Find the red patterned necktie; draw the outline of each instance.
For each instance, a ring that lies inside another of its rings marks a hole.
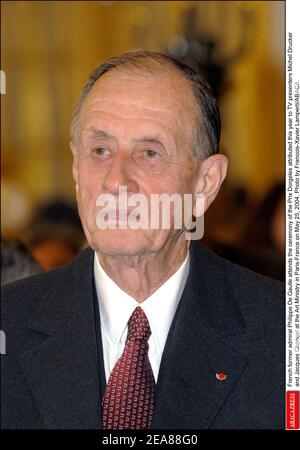
[[[128,334],[124,350],[120,358],[115,365],[107,383],[102,402],[103,429],[149,429],[152,420],[155,398],[155,382],[152,370],[148,356],[148,340],[151,332],[148,320],[142,308],[137,306],[128,322]]]

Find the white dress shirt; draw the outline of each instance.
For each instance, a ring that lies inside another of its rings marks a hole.
[[[103,352],[106,380],[108,380],[114,365],[122,354],[125,345],[127,334],[127,324],[129,319],[136,307],[140,306],[144,311],[148,319],[151,330],[151,334],[148,341],[149,345],[149,350],[148,355],[156,382],[162,355],[169,330],[186,282],[189,270],[189,253],[185,260],[175,273],[161,286],[150,296],[144,301],[140,303],[121,289],[105,272],[100,263],[97,255],[95,252],[94,267],[95,282],[100,311]]]

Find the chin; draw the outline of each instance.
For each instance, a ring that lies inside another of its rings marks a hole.
[[[91,237],[91,241],[90,245],[94,250],[106,255],[126,255],[131,256],[143,253],[149,246],[149,239],[147,239],[145,235],[142,234],[141,230],[127,230],[96,230]]]

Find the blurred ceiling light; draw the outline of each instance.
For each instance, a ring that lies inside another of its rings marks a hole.
[[[0,92],[2,95],[6,93],[6,76],[4,71],[2,70],[0,70]]]
[[[1,184],[1,230],[7,235],[23,228],[28,222],[31,212],[31,206],[29,197],[22,185],[12,180],[2,179]]]
[[[179,57],[183,57],[187,54],[189,46],[187,39],[183,36],[175,35],[169,40],[168,45],[168,51],[171,55]]]
[[[130,18],[131,21],[134,26],[143,27],[145,27],[149,25],[151,21],[152,17],[150,9],[147,6],[143,5],[139,5],[133,9],[131,13]]]

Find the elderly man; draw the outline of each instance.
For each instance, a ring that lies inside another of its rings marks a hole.
[[[223,260],[187,237],[186,226],[176,227],[174,208],[170,207],[171,218],[169,227],[123,227],[132,210],[120,205],[120,189],[126,188],[128,199],[141,194],[149,203],[155,194],[192,195],[192,216],[198,216],[209,207],[216,196],[227,172],[227,158],[218,153],[220,126],[217,104],[206,82],[189,67],[166,55],[149,52],[133,52],[109,60],[96,69],[85,86],[74,112],[72,131],[73,173],[80,216],[90,248],[85,250],[67,266],[8,285],[4,291],[2,328],[6,335],[6,353],[3,357],[2,416],[3,428],[128,429],[231,429],[284,428],[284,296],[280,284]],[[99,226],[99,211],[104,211],[103,194],[116,200],[114,226]],[[200,195],[202,199],[202,208],[197,201]]]

